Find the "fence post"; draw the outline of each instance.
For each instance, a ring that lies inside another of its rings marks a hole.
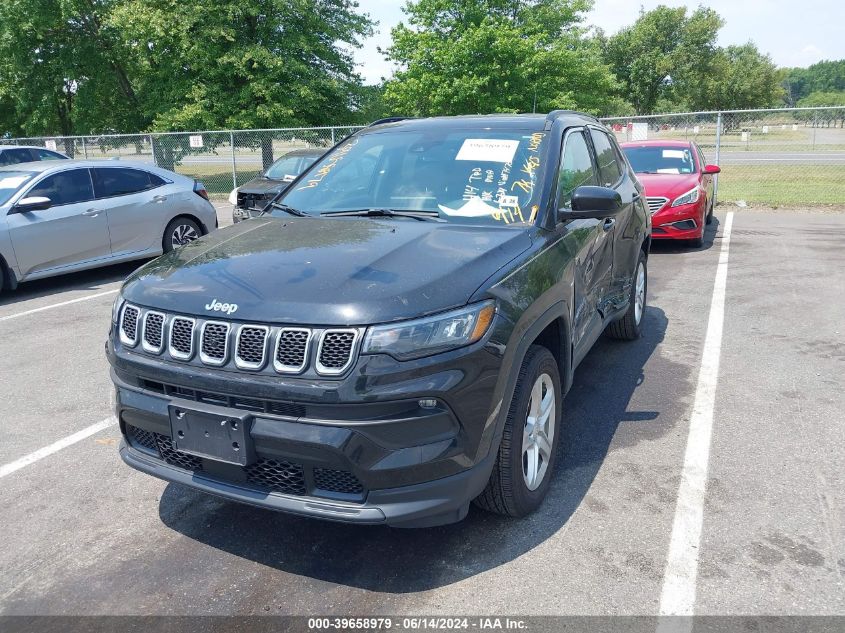
[[[231,162],[232,167],[233,189],[237,188],[236,160],[235,151],[234,136],[234,132],[230,131]]]
[[[83,147],[84,159],[88,160],[87,144],[87,140],[85,136],[83,136],[81,140],[82,142]]]
[[[335,139],[335,129],[333,126],[331,129],[331,142],[332,146],[334,146],[336,142]]]
[[[815,150],[816,142],[816,131],[818,119],[818,111],[814,111],[813,116],[813,126],[812,145],[812,149]]]
[[[158,166],[158,154],[156,146],[156,139],[154,135],[150,134],[150,146],[153,159],[153,163]]]
[[[722,127],[722,113],[718,111],[716,125],[715,160],[716,164],[720,166],[721,133]],[[716,207],[718,196],[718,190],[719,174],[715,174],[714,181],[713,206]]]

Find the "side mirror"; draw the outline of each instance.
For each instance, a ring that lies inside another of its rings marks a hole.
[[[719,166],[710,164],[704,167],[703,172],[705,174],[716,174],[720,173],[721,170]]]
[[[22,198],[13,208],[12,213],[23,213],[41,210],[45,210],[53,206],[51,201],[48,197],[35,196],[31,197]]]
[[[563,212],[566,218],[604,218],[617,214],[622,208],[622,199],[620,194],[613,189],[605,187],[583,185],[575,189],[572,195],[571,209]]]

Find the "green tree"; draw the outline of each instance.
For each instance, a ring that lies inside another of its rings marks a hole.
[[[785,101],[787,105],[794,106],[802,99],[815,92],[822,92],[833,93],[845,90],[845,59],[834,61],[821,61],[806,68],[797,68],[787,69],[783,82],[785,93]]]
[[[0,103],[5,114],[0,119],[7,133],[34,135],[67,135],[97,131],[123,131],[143,124],[135,94],[129,80],[126,56],[117,44],[116,34],[102,23],[115,4],[112,0],[4,0],[0,5]]]
[[[600,50],[593,40],[586,38],[581,23],[590,3],[586,0],[420,0],[407,2],[404,9],[409,24],[401,23],[392,30],[392,44],[385,52],[387,59],[399,64],[399,70],[385,85],[384,98],[390,112],[407,115],[449,115],[474,113],[546,111],[557,108],[575,108],[603,114],[616,84],[608,68],[600,61]]]
[[[830,110],[819,110],[815,111],[798,113],[802,120],[811,121],[816,125],[834,126],[838,123],[840,127],[845,127],[845,91],[832,91],[826,92],[819,91],[811,93],[797,102],[798,107],[808,107],[817,108],[827,106],[844,106],[840,109]]]
[[[705,76],[700,78],[696,85],[697,90],[691,90],[685,97],[684,106],[692,110],[721,109],[747,109],[773,107],[779,105],[783,100],[782,75],[769,56],[760,53],[754,44],[750,42],[740,46],[729,46],[718,51],[712,63],[712,71]]]
[[[351,0],[123,0],[110,19],[110,24],[121,33],[125,46],[133,49],[138,65],[137,93],[143,95],[143,108],[155,130],[186,130],[320,125],[347,119],[359,96],[360,83],[349,48],[359,46],[360,39],[372,33],[370,17],[356,12],[357,3]]]
[[[711,73],[718,51],[715,40],[723,22],[714,10],[702,7],[688,15],[686,7],[672,8],[661,5],[651,11],[642,11],[636,22],[607,39],[604,45],[605,58],[622,85],[622,96],[632,104],[638,113],[652,114],[659,102],[698,101],[694,97],[700,90],[699,81]]]

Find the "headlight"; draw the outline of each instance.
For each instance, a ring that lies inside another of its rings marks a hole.
[[[680,196],[675,199],[671,206],[674,207],[689,204],[695,203],[699,198],[700,189],[697,185],[695,188],[687,192]]]
[[[119,293],[115,300],[112,307],[112,324],[117,324],[118,322],[120,310],[125,302],[121,294]]]
[[[231,192],[228,199],[229,203],[236,207],[237,204],[237,196],[238,188],[234,188]]]
[[[422,357],[472,344],[482,338],[492,322],[495,311],[494,301],[487,301],[453,311],[395,325],[376,326],[369,330],[364,340],[362,353],[383,353],[388,354],[399,360],[404,360]]]

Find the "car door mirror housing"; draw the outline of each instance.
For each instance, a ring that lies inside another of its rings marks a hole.
[[[703,172],[705,174],[717,174],[721,171],[720,167],[716,165],[709,164],[704,167]]]
[[[623,207],[621,195],[616,190],[606,187],[584,185],[575,189],[572,196],[570,209],[561,209],[560,214],[563,219],[588,218],[605,218],[617,214]]]
[[[52,206],[52,202],[49,197],[37,196],[22,198],[12,209],[12,213],[24,213],[28,212],[48,209]]]

